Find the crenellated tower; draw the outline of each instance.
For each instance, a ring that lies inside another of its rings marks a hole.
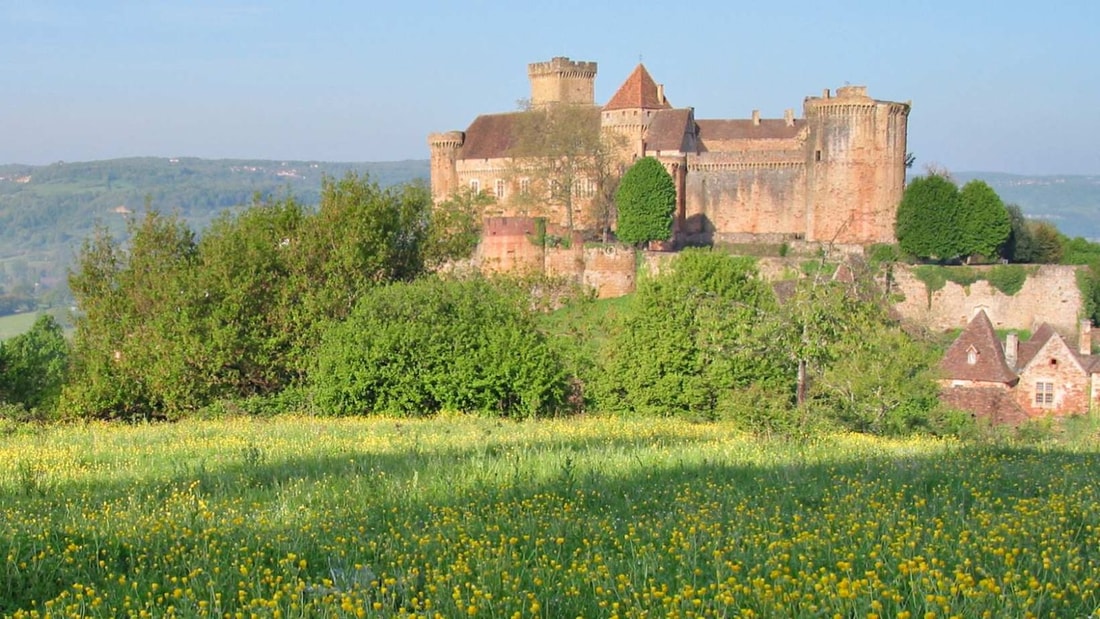
[[[587,105],[595,105],[594,82],[597,72],[597,63],[591,62],[572,61],[567,57],[556,57],[548,61],[528,64],[528,73],[531,89],[530,103],[532,107],[540,107],[560,103]]]
[[[875,100],[868,96],[865,86],[847,86],[837,89],[835,97],[826,89],[821,97],[808,97],[804,102],[804,115],[809,131],[805,146],[807,177],[806,240],[824,243],[859,244],[895,242],[894,225],[897,207],[904,193],[907,125],[910,104]]]
[[[433,200],[445,200],[458,189],[457,157],[465,139],[465,132],[457,131],[431,133],[428,138],[428,142],[430,149],[430,170],[431,188]]]

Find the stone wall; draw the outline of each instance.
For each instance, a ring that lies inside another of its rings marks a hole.
[[[896,290],[904,295],[904,300],[896,304],[895,308],[904,319],[923,325],[932,330],[946,330],[965,327],[979,308],[985,310],[995,328],[1032,330],[1043,322],[1049,323],[1058,333],[1069,334],[1076,332],[1079,317],[1083,312],[1083,300],[1076,282],[1076,266],[1044,265],[1029,275],[1020,291],[1010,296],[1003,294],[983,279],[965,287],[948,281],[943,288],[932,293],[930,298],[925,284],[917,278],[910,269],[899,265],[894,272]],[[980,270],[992,267],[969,267]]]

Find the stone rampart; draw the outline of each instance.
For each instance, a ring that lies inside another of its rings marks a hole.
[[[1079,318],[1083,313],[1083,300],[1076,281],[1076,266],[1043,265],[1030,272],[1021,289],[1015,295],[1005,295],[985,280],[979,280],[966,287],[949,281],[939,290],[929,293],[925,283],[918,279],[910,268],[898,265],[894,272],[894,286],[905,298],[894,306],[902,318],[935,330],[946,330],[965,327],[978,309],[984,309],[995,328],[1032,330],[1043,322],[1049,323],[1056,331],[1064,334],[1075,333]],[[987,270],[993,267],[967,267],[978,271]]]

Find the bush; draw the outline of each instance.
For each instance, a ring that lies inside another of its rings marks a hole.
[[[529,416],[556,411],[566,398],[567,378],[561,358],[535,326],[524,296],[482,278],[450,279],[428,278],[411,283],[391,285],[373,290],[360,300],[349,319],[326,332],[318,352],[316,369],[311,373],[315,405],[324,413],[339,415],[383,413],[418,417],[448,410],[508,416]]]
[[[777,305],[769,286],[758,277],[754,261],[704,250],[684,250],[659,276],[642,279],[633,298],[619,317],[615,330],[599,361],[599,369],[590,382],[590,403],[601,411],[643,415],[679,416],[691,419],[711,419],[719,415],[719,401],[731,391],[755,384],[768,389],[781,382],[781,370],[768,355],[759,354],[753,327],[763,314],[774,311]]]

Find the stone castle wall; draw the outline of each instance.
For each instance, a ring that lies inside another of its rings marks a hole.
[[[904,299],[894,307],[903,318],[937,331],[965,327],[978,309],[984,309],[995,327],[999,329],[1032,329],[1044,322],[1048,323],[1057,331],[1064,334],[1076,333],[1079,318],[1083,311],[1083,300],[1076,282],[1076,266],[1042,265],[1033,273],[1029,274],[1022,288],[1014,295],[1005,295],[983,279],[965,287],[948,281],[943,288],[932,293],[930,299],[926,286],[907,267],[897,266],[894,272],[896,290],[904,295]],[[979,270],[992,267],[970,267]]]

